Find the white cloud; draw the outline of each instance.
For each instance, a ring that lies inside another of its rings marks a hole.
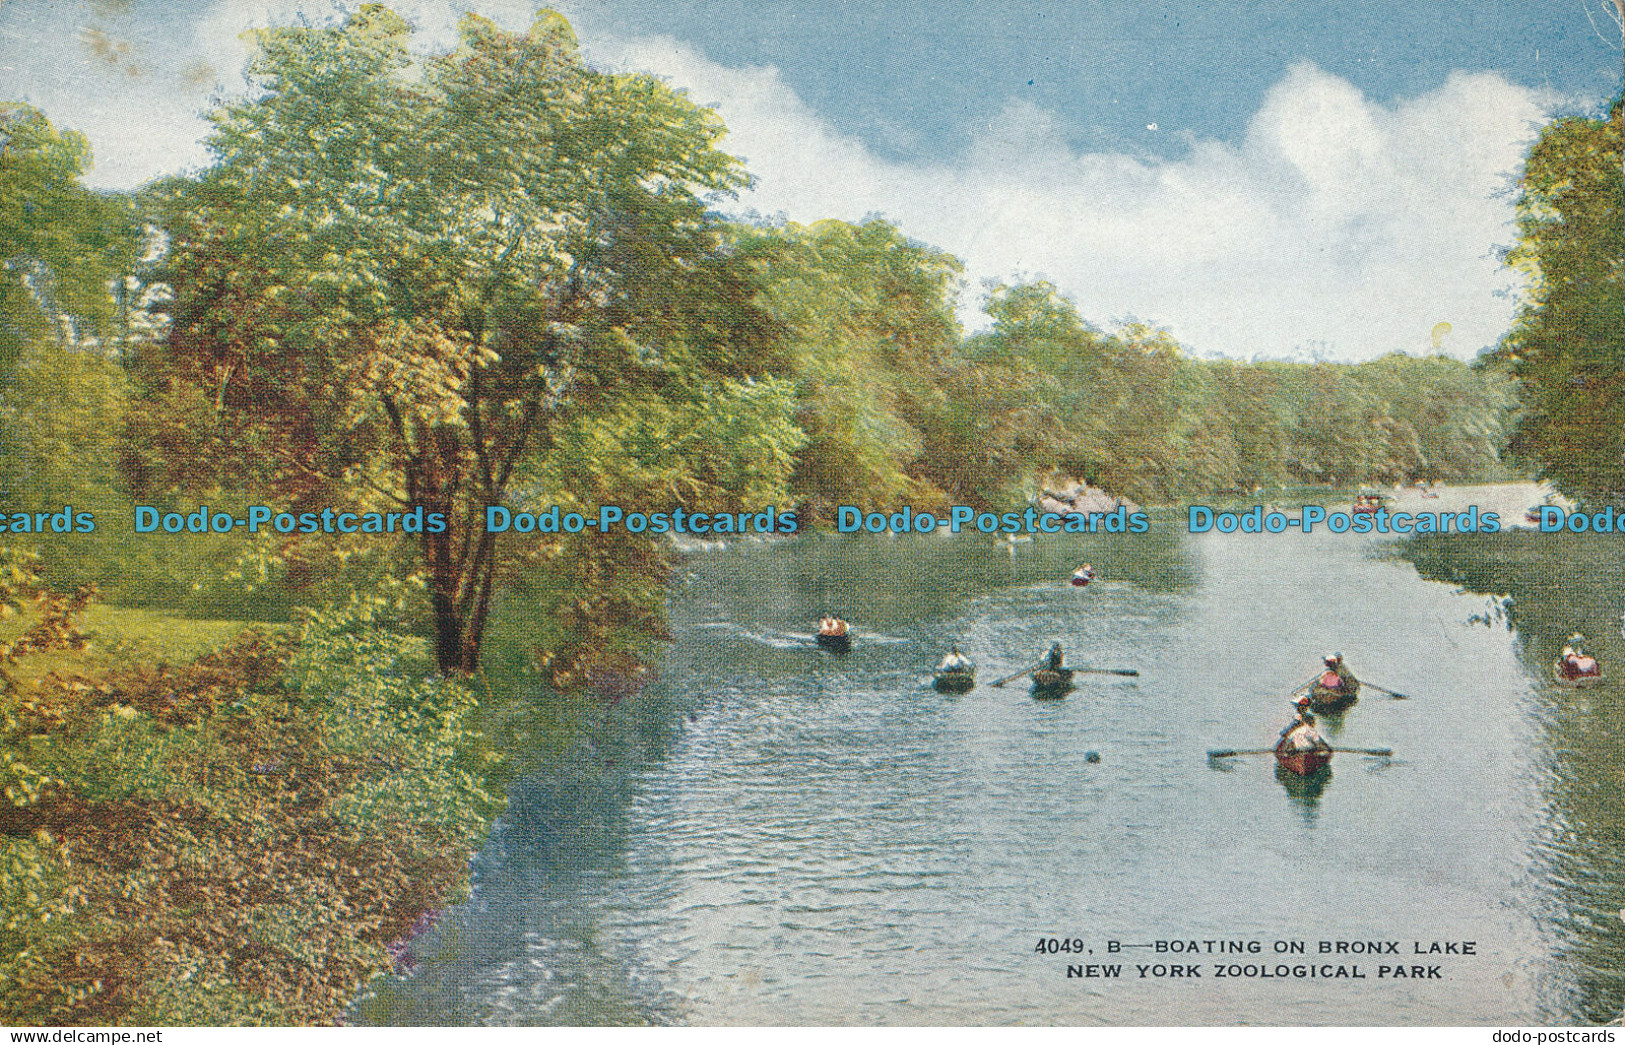
[[[745,158],[757,182],[739,206],[803,221],[883,214],[912,236],[964,258],[973,289],[982,279],[1042,275],[1074,297],[1085,317],[1104,325],[1131,316],[1163,324],[1193,350],[1246,357],[1316,346],[1335,359],[1367,358],[1395,349],[1427,351],[1435,324],[1452,324],[1444,349],[1467,357],[1499,339],[1514,306],[1502,293],[1514,283],[1495,255],[1513,236],[1509,187],[1535,128],[1555,102],[1491,74],[1458,74],[1432,93],[1388,105],[1372,102],[1347,82],[1307,65],[1292,68],[1268,95],[1238,144],[1185,137],[1188,152],[1176,159],[1074,151],[1066,142],[1060,118],[1027,102],[1010,102],[952,165],[885,161],[808,107],[771,67],[730,68],[712,62],[684,42],[663,38],[621,39],[590,25],[591,15],[565,9],[581,30],[590,58],[615,67],[653,70],[719,110],[731,131],[723,146]],[[169,70],[118,91],[83,53],[33,57],[14,68],[54,120],[86,131],[97,149],[93,185],[124,186],[203,162],[201,112],[208,87],[174,91],[185,67],[206,62],[228,92],[240,91],[244,29],[306,17],[320,22],[357,3],[334,0],[220,0],[194,24],[192,39],[169,42]],[[419,26],[422,46],[449,45],[464,6],[447,0],[398,0],[392,6]],[[523,28],[533,15],[532,0],[486,0],[480,10],[509,28]],[[47,4],[40,34],[68,29],[64,8]],[[966,319],[977,322],[973,290]]]
[[[1291,69],[1266,98],[1239,145],[1197,140],[1180,160],[1153,160],[1112,153],[1076,153],[1066,146],[1051,115],[1025,102],[1012,102],[954,166],[884,162],[808,109],[772,68],[723,68],[673,39],[641,39],[597,47],[597,56],[620,67],[652,69],[720,112],[731,131],[723,146],[745,158],[758,183],[741,204],[801,221],[883,214],[917,238],[963,257],[972,280],[1042,274],[1074,297],[1085,316],[1105,324],[1128,315],[1160,323],[1195,350],[1244,357],[1314,350],[1339,359],[1369,358],[1390,350],[1429,351],[1435,323],[1453,324],[1445,349],[1467,357],[1497,340],[1510,322],[1512,276],[1498,263],[1497,248],[1512,241],[1510,185],[1529,142],[1552,102],[1493,74],[1457,75],[1427,95],[1388,106],[1372,102],[1345,81],[1305,64]]]

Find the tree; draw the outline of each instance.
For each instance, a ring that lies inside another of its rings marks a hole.
[[[797,459],[792,488],[811,516],[829,515],[836,505],[850,504],[876,510],[906,503],[921,507],[938,507],[944,499],[922,462],[921,420],[940,402],[939,385],[960,333],[954,314],[954,296],[962,266],[953,256],[911,241],[890,224],[876,218],[857,225],[829,219],[812,225],[739,230],[739,250],[753,264],[761,291],[758,303],[785,329],[784,353],[774,366],[795,380],[798,424],[809,437]]]
[[[114,294],[135,266],[138,235],[129,201],[92,192],[78,180],[90,163],[90,148],[82,134],[56,130],[42,114],[26,105],[0,104],[0,506],[28,507],[83,491],[76,485],[53,482],[66,475],[70,480],[96,470],[83,465],[111,446],[115,433],[82,423],[75,429],[82,441],[64,447],[56,436],[86,418],[87,404],[65,396],[61,385],[35,380],[41,368],[64,367],[75,379],[97,369],[102,361],[65,359],[63,354],[90,344],[116,327],[125,303]],[[42,425],[57,433],[52,439],[38,439]],[[26,360],[31,372],[20,371]]]
[[[24,104],[0,103],[0,381],[8,377],[24,344],[39,337],[74,342],[103,333],[118,319],[118,302],[111,290],[134,267],[138,238],[128,201],[94,192],[79,183],[92,158],[87,140],[77,132],[56,130],[40,112]]]
[[[743,401],[772,415],[777,401],[749,390],[778,332],[752,305],[748,272],[724,247],[701,193],[731,191],[745,182],[738,162],[714,147],[723,129],[716,116],[650,77],[601,74],[582,63],[568,23],[545,10],[528,33],[511,34],[476,16],[464,17],[459,46],[449,53],[413,58],[408,24],[380,5],[368,5],[339,28],[263,29],[252,71],[263,92],[217,113],[210,142],[218,162],[198,177],[161,186],[156,204],[172,243],[163,273],[174,289],[172,334],[141,368],[149,391],[146,423],[157,452],[142,480],[174,489],[235,473],[301,507],[342,502],[372,508],[409,505],[444,514],[450,528],[420,536],[439,666],[450,673],[475,670],[495,588],[513,557],[483,525],[484,506],[568,494],[545,486],[559,435],[591,417],[615,415],[628,402],[666,403],[678,410]],[[782,454],[751,459],[756,500],[779,487]],[[666,448],[679,472],[700,467],[689,447]]]
[[[1525,406],[1511,448],[1566,493],[1587,502],[1625,498],[1625,199],[1625,177],[1622,173],[1621,102],[1616,99],[1606,119],[1562,118],[1546,127],[1531,150],[1521,178],[1518,205],[1519,241],[1505,260],[1527,276],[1526,296],[1511,331],[1503,339],[1495,357],[1519,382]]]

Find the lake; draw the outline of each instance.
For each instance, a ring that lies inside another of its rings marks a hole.
[[[539,691],[510,714],[510,736],[537,735],[504,815],[475,864],[475,894],[413,943],[411,971],[384,979],[356,1005],[356,1022],[484,1024],[1515,1024],[1609,1018],[1622,1005],[1621,821],[1614,802],[1575,796],[1598,758],[1618,772],[1620,674],[1582,694],[1556,686],[1545,669],[1563,634],[1613,612],[1602,659],[1620,651],[1618,606],[1600,598],[1585,621],[1565,622],[1563,600],[1519,617],[1505,577],[1476,588],[1434,561],[1425,580],[1392,538],[1329,534],[1186,534],[1184,516],[1156,512],[1149,535],[1041,536],[1017,545],[990,536],[836,536],[740,543],[685,553],[671,581],[672,636],[656,686],[619,704],[574,702]],[[1411,696],[1391,700],[1369,688],[1348,712],[1321,720],[1334,745],[1393,748],[1392,759],[1341,753],[1319,780],[1279,776],[1270,756],[1209,760],[1207,749],[1268,747],[1289,715],[1287,694],[1336,649],[1360,678]],[[988,684],[1034,663],[1055,640],[1073,664],[1140,671],[1137,678],[1091,674],[1063,701],[1034,701],[1024,683]],[[1499,487],[1401,499],[1404,510],[1500,509],[1509,522],[1538,497],[1531,487]],[[933,692],[928,670],[956,643],[979,664],[979,687],[961,696]],[[816,650],[808,633],[825,611],[853,621],[854,651],[843,657]],[[1615,568],[1625,537],[1564,550]],[[1082,590],[1066,582],[1085,560],[1100,578]],[[1078,941],[1084,952],[1038,953],[1044,940]],[[1152,976],[1155,966],[1194,965],[1199,976]],[[1398,954],[1336,954],[1338,943],[1387,950]],[[1590,785],[1616,796],[1625,778]]]

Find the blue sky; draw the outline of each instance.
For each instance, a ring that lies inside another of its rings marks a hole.
[[[1569,97],[1598,97],[1618,91],[1619,43],[1597,0],[1588,19],[1583,1],[1467,2],[1463,0],[1351,0],[1341,3],[1270,2],[1178,3],[1156,0],[1099,0],[1077,3],[1006,0],[980,4],[778,3],[726,8],[696,0],[622,0],[597,11],[593,20],[619,36],[665,35],[690,42],[723,66],[773,65],[797,94],[841,131],[858,137],[888,158],[950,158],[1012,98],[1056,112],[1068,141],[1079,149],[1127,148],[1165,154],[1178,150],[1181,132],[1228,140],[1239,136],[1268,91],[1291,65],[1307,61],[1384,102],[1439,88],[1452,71],[1497,71],[1528,87],[1549,87]],[[1591,28],[1610,31],[1611,51]]]
[[[1510,184],[1535,129],[1555,113],[1595,111],[1620,89],[1620,36],[1606,0],[1295,3],[1042,2],[1007,0],[976,4],[854,2],[702,3],[697,0],[573,0],[555,5],[573,21],[591,60],[612,68],[654,71],[720,111],[731,132],[723,146],[745,157],[758,183],[732,208],[805,222],[880,214],[967,261],[963,316],[974,326],[982,281],[1040,277],[1055,281],[1097,325],[1137,319],[1165,326],[1196,353],[1238,356],[1368,358],[1393,350],[1428,352],[1443,322],[1442,350],[1467,358],[1496,341],[1511,319],[1518,278],[1499,264],[1499,249],[1512,242]],[[346,5],[334,0],[217,0],[193,5],[137,0],[0,0],[0,99],[28,101],[90,137],[98,158],[91,183],[120,188],[207,162],[200,116],[213,95],[242,91],[243,29],[303,17],[322,22]],[[407,0],[391,5],[419,25],[424,46],[445,40],[467,6],[518,29],[535,9],[523,0]]]

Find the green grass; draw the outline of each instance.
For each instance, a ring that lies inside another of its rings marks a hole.
[[[139,661],[175,664],[185,663],[230,645],[235,638],[250,628],[271,634],[294,626],[253,621],[188,618],[150,609],[128,608],[92,604],[79,620],[79,629],[91,638],[91,645],[83,651],[47,651],[28,654],[8,669],[16,682],[30,688],[51,673],[67,676],[96,673]],[[27,612],[0,619],[0,643],[11,642],[39,620],[37,613]]]
[[[250,628],[267,632],[285,630],[291,626],[238,620],[200,619],[175,616],[157,610],[94,605],[85,614],[80,628],[105,649],[123,649],[150,658],[174,662],[193,659],[227,645],[235,636]]]

